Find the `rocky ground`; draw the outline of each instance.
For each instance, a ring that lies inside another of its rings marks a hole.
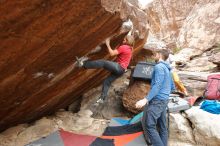
[[[79,134],[85,134],[97,136],[100,136],[106,127],[109,121],[104,119],[95,119],[91,117],[92,112],[84,110],[74,114],[70,111],[67,111],[61,110],[54,115],[49,117],[44,117],[34,123],[26,124],[22,124],[15,127],[10,128],[0,134],[0,145],[3,146],[22,146],[38,139],[46,136],[60,129],[73,132]]]

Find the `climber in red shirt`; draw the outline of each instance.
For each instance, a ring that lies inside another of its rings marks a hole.
[[[108,91],[112,82],[116,79],[124,74],[130,62],[132,55],[132,48],[134,41],[132,37],[131,36],[129,37],[125,37],[125,38],[122,45],[121,45],[116,49],[113,50],[110,45],[110,39],[107,39],[106,41],[106,45],[108,49],[109,54],[112,56],[117,56],[116,61],[116,62],[105,60],[86,61],[89,59],[84,57],[77,59],[77,66],[79,67],[83,67],[87,69],[102,68],[103,68],[111,72],[111,74],[105,79],[103,83],[102,92],[100,97],[96,102],[97,104],[102,103],[104,103],[105,98],[106,99]]]

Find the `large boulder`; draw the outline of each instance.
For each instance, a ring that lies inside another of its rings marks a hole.
[[[209,61],[209,57],[207,56],[200,56],[202,57],[197,57],[187,63],[185,68],[183,69],[186,71],[202,72],[208,72],[214,69],[217,65],[216,65],[213,63]]]
[[[220,123],[218,122],[220,119],[220,115],[217,115],[209,113],[205,111],[204,111],[198,107],[192,107],[191,109],[187,110],[181,114],[179,113],[174,114],[170,114],[170,130],[169,145],[172,146],[180,146],[184,145],[189,146],[207,146],[205,145],[214,146],[219,146],[220,144],[220,130],[219,132],[220,127]]]
[[[183,113],[171,113],[169,117],[169,145],[171,146],[184,145],[184,146],[189,144],[191,145],[195,145],[195,141],[193,133],[193,129],[192,129],[190,121],[185,117]]]
[[[210,74],[206,72],[193,72],[181,71],[179,72],[178,73],[178,74],[182,82],[186,88],[189,94],[189,95],[197,97],[203,96],[203,94],[205,90],[207,83],[207,76]]]
[[[108,37],[113,37],[112,41],[112,46],[114,47],[121,43],[126,32],[120,30],[124,21],[130,20],[132,23],[132,32],[138,32],[140,38],[137,38],[134,48],[134,53],[138,50],[145,40],[147,33],[145,13],[143,11],[124,0],[83,0],[75,1],[69,0],[61,1],[45,0],[31,1],[27,0],[23,1],[9,0],[11,1],[1,1],[0,10],[1,15],[0,18],[0,51],[0,93],[1,97],[0,100],[1,104],[0,115],[0,131],[18,123],[29,122],[34,120],[47,114],[52,113],[61,108],[65,108],[71,103],[77,100],[83,93],[100,84],[107,74],[102,70],[87,70],[75,68],[75,56],[87,56],[91,59],[98,59],[103,58],[113,60],[108,54],[107,50],[103,42]]]
[[[199,107],[194,107],[186,111],[187,117],[190,121],[192,125],[193,129],[193,134],[195,138],[196,143],[199,145],[220,146],[220,122],[219,124],[220,119],[220,115],[218,115],[212,114],[202,110],[203,109],[199,109]]]
[[[178,37],[179,32],[186,18],[198,0],[190,0],[192,1],[186,0],[179,1],[177,0],[168,0],[170,1],[164,0],[154,0],[150,6],[146,7],[145,11],[147,14],[147,18],[148,24],[150,31],[153,35],[155,37],[162,41],[162,40],[169,44],[173,47],[175,47],[176,37]]]
[[[188,16],[184,22],[179,34],[177,41],[179,48],[191,48],[191,53],[188,53],[184,59],[186,60],[192,57],[197,55],[201,55],[203,52],[211,48],[215,45],[220,42],[220,19],[219,15],[220,1],[218,0],[210,0],[212,1],[206,0],[198,0],[198,1],[191,11]],[[181,51],[178,55],[183,55],[181,54],[185,51]]]
[[[219,30],[220,27],[219,22],[220,24],[219,10],[220,4],[219,0],[185,0],[181,1],[173,0],[168,1],[164,0],[154,0],[151,5],[148,5],[145,10],[147,14],[148,27],[150,30],[150,35],[152,41],[155,38],[161,42],[162,41],[170,48],[175,52],[179,52],[179,59],[186,61],[190,60],[193,56],[201,55],[204,51],[208,50],[220,42],[220,34]],[[179,50],[184,49],[183,52]]]
[[[142,109],[138,109],[135,107],[135,103],[139,100],[145,98],[150,89],[150,84],[144,81],[134,81],[126,90],[123,95],[122,101],[125,108],[129,111],[133,113],[137,113],[136,114],[142,111],[143,111],[143,107]]]
[[[220,66],[220,59],[219,55],[220,57],[220,52],[218,52],[218,53],[211,56],[209,60],[215,64],[218,64],[216,65]]]

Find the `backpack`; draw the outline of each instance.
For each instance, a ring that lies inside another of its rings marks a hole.
[[[204,94],[205,98],[212,100],[220,100],[220,74],[212,74],[214,75],[209,75],[208,77],[208,81]]]

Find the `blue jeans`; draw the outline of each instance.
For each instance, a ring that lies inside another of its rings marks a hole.
[[[146,141],[150,141],[153,146],[167,146],[168,137],[168,133],[166,121],[166,109],[168,102],[168,100],[166,100],[152,99],[149,103],[149,104],[145,106],[144,111],[144,115],[142,121],[142,125],[144,130],[144,134]],[[159,132],[157,131],[157,127],[159,128]]]
[[[125,71],[118,63],[110,61],[104,60],[96,60],[94,61],[86,61],[83,66],[88,69],[103,68],[111,72],[111,74],[104,80],[102,90],[101,97],[99,98],[102,98],[104,100],[107,96],[108,91],[112,82],[123,74]]]

